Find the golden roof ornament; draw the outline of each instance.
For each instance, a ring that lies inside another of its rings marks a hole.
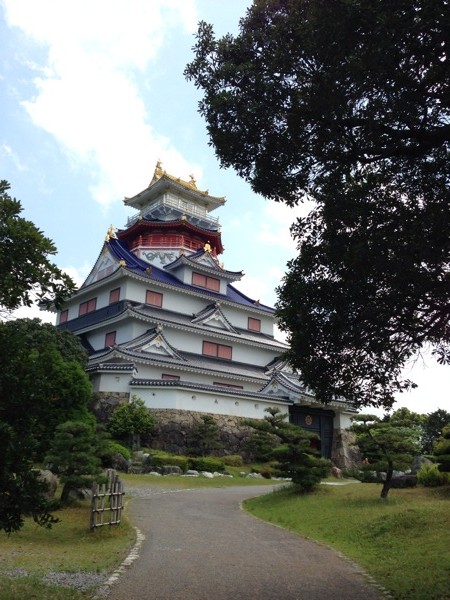
[[[162,163],[160,159],[158,159],[156,163],[156,165],[154,173],[154,178],[158,178],[157,179],[161,178],[164,173],[163,169],[162,168]]]
[[[108,241],[112,238],[117,238],[116,234],[115,233],[116,228],[112,225],[109,228],[105,237],[105,242],[110,242]]]
[[[188,182],[190,186],[196,189],[197,189],[196,182],[196,181],[193,174],[190,174],[189,177],[190,177],[190,181]]]
[[[211,253],[211,246],[208,240],[207,244],[206,242],[204,246],[204,251],[210,253]]]
[[[124,267],[126,267],[126,261],[123,259],[122,258],[119,262],[119,266]]]

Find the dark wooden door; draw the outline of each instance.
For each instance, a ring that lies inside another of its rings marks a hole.
[[[326,458],[331,458],[333,435],[333,424],[334,412],[330,410],[315,409],[299,406],[290,406],[290,422],[294,424],[298,425],[307,430],[315,433],[321,438],[317,444],[322,456]]]

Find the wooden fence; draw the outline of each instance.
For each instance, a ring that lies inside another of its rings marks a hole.
[[[125,493],[123,487],[123,483],[119,478],[117,474],[112,474],[108,479],[106,483],[102,484],[93,483],[90,519],[90,530],[106,525],[116,525],[120,523],[121,519],[121,515],[123,508],[123,498]]]

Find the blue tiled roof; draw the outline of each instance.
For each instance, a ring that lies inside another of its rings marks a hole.
[[[183,283],[171,274],[139,258],[128,249],[128,244],[116,238],[111,238],[106,244],[106,246],[114,257],[119,261],[124,260],[126,264],[125,268],[129,271],[154,280],[181,288],[190,291],[194,291],[203,295],[209,298],[222,299],[226,299],[232,302],[274,314],[274,309],[250,298],[229,284],[227,287],[227,293],[224,295]]]

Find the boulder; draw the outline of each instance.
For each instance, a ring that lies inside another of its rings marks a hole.
[[[111,463],[111,467],[116,470],[128,473],[129,469],[129,461],[123,457],[123,455],[119,453],[117,453],[112,456]]]
[[[416,474],[404,474],[404,475],[393,477],[391,481],[391,488],[397,489],[408,488],[416,487],[418,480]]]
[[[38,470],[38,480],[42,481],[46,484],[47,488],[46,492],[43,495],[46,500],[50,501],[54,499],[58,484],[59,481],[57,476],[48,469]]]
[[[339,468],[335,466],[334,465],[331,469],[331,475],[334,477],[338,478],[342,478],[342,470]]]
[[[424,465],[431,465],[434,463],[433,462],[424,456],[416,456],[413,461],[412,465],[411,466],[411,473],[415,474],[419,472]]]
[[[183,473],[182,469],[178,466],[174,465],[163,465],[162,468],[162,473],[163,475],[172,474],[181,474]]]

